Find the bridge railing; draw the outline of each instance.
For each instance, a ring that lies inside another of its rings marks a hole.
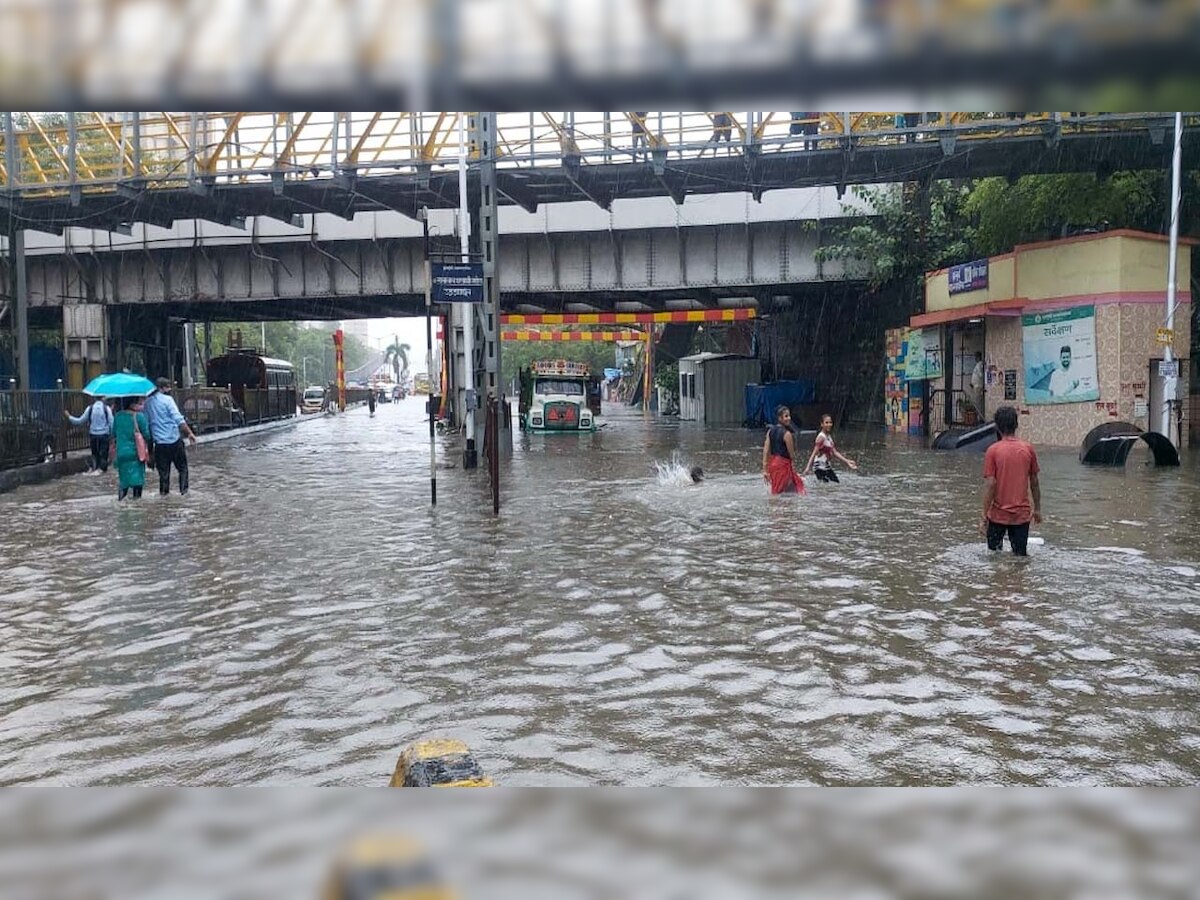
[[[142,188],[173,187],[200,182],[228,184],[322,179],[349,172],[361,175],[421,172],[456,164],[460,113],[381,112],[355,113],[282,112],[122,113],[79,112],[75,113],[8,114],[0,138],[0,186],[29,197],[77,192],[113,192],[120,186]],[[798,112],[661,112],[501,113],[497,117],[499,166],[509,168],[561,166],[565,159],[588,165],[639,162],[657,156],[668,161],[742,153],[795,153],[937,142],[948,135],[961,140],[990,140],[1048,134],[1113,133],[1170,126],[1167,114],[990,113]],[[1200,118],[1188,117],[1189,127],[1200,125]]]

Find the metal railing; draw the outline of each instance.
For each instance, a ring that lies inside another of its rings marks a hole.
[[[309,181],[345,174],[416,173],[453,166],[457,158],[457,124],[463,113],[386,112],[362,113],[275,112],[121,113],[79,112],[47,114],[12,114],[12,128],[0,129],[0,186],[30,197],[112,192],[120,185],[149,189],[178,187],[199,182],[228,184]],[[693,159],[709,154],[785,153],[937,143],[945,139],[982,141],[1013,137],[1141,132],[1171,127],[1170,116],[1159,113],[1114,114],[945,112],[929,113],[859,112],[659,112],[526,112],[497,114],[497,164],[505,169],[563,165],[565,159],[595,165],[644,160],[655,154],[666,160]],[[1200,127],[1200,116],[1186,116],[1185,127]]]
[[[178,388],[173,394],[177,404],[195,433],[208,433],[297,416],[299,393],[295,387],[281,387],[262,389],[245,388],[240,391],[241,402],[230,388],[206,387]]]
[[[32,391],[0,391],[0,470],[49,461],[57,457],[65,457],[66,452],[89,449],[89,425],[71,425],[63,414],[64,409],[74,415],[82,413],[93,399],[81,392],[64,390]]]

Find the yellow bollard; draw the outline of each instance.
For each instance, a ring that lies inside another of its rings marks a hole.
[[[403,835],[376,834],[360,838],[353,842],[340,853],[325,881],[321,894],[322,900],[449,900],[457,900],[458,894],[448,886],[419,842]]]
[[[391,787],[493,787],[492,780],[484,776],[482,769],[464,742],[454,739],[434,739],[414,742],[401,753],[389,785]]]

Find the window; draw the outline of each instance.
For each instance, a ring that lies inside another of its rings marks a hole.
[[[535,394],[551,394],[573,396],[584,396],[584,385],[582,381],[542,378],[538,378],[535,385]]]

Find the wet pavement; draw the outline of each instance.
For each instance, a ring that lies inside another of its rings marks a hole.
[[[420,398],[396,404],[206,446],[192,452],[192,493],[117,505],[113,477],[77,476],[0,496],[0,784],[385,784],[400,748],[421,736],[454,735],[473,747],[489,774],[504,784],[1191,784],[1200,776],[1200,665],[1200,459],[1189,453],[1181,470],[1155,470],[1139,455],[1122,471],[1084,469],[1073,452],[1041,450],[1046,521],[1027,560],[988,554],[976,532],[981,457],[933,453],[904,438],[842,432],[838,446],[863,464],[839,485],[811,485],[807,498],[769,497],[758,473],[761,443],[756,433],[685,426],[608,408],[608,428],[589,436],[517,436],[500,521],[493,520],[483,471],[463,473],[455,449],[440,451],[439,506],[429,508],[428,436]],[[697,487],[670,469],[671,460],[703,466],[709,478]]]

